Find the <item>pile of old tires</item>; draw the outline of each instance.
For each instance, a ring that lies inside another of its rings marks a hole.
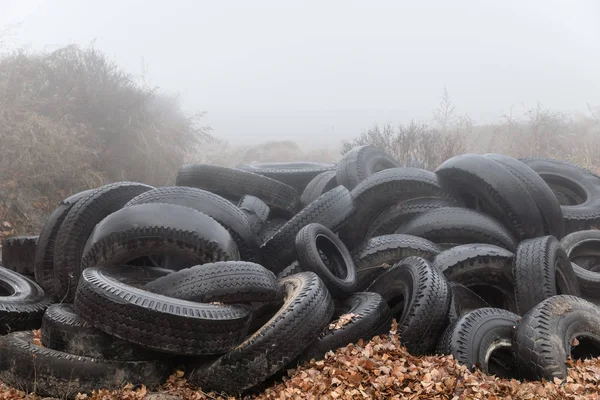
[[[264,163],[227,168],[210,165],[184,165],[177,175],[176,186],[155,188],[140,183],[120,182],[79,193],[63,200],[49,217],[38,237],[15,237],[4,239],[0,291],[0,381],[48,396],[66,397],[100,388],[117,388],[127,383],[157,386],[176,368],[183,369],[191,386],[236,395],[252,388],[305,361],[322,358],[330,350],[389,331],[392,318],[397,320],[400,340],[412,354],[452,354],[459,362],[500,376],[533,379],[566,377],[566,359],[600,356],[600,253],[600,231],[593,230],[600,220],[600,176],[561,160],[518,159],[496,154],[456,156],[443,163],[433,172],[401,165],[377,147],[363,146],[352,149],[336,164],[300,163]],[[32,329],[41,328],[41,343],[34,343]]]

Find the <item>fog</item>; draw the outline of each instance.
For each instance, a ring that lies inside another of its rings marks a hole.
[[[74,42],[86,46],[92,42],[128,71],[144,76],[151,83],[170,93],[179,93],[185,109],[207,111],[204,120],[217,136],[234,143],[252,143],[276,139],[293,139],[306,146],[324,146],[356,135],[376,123],[429,119],[446,86],[459,112],[468,114],[477,124],[497,120],[504,113],[530,108],[540,102],[543,106],[569,112],[585,112],[588,103],[600,106],[600,1],[549,1],[545,0],[488,2],[474,1],[285,1],[269,0],[237,1],[157,1],[3,0],[0,4],[0,32],[9,30],[6,40],[9,46],[51,50]]]

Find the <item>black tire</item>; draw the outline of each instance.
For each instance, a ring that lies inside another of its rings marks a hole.
[[[305,351],[299,356],[295,364],[301,364],[312,359],[321,360],[327,352],[334,351],[351,343],[355,343],[362,339],[367,341],[375,336],[389,332],[391,325],[391,311],[387,303],[379,294],[370,292],[358,292],[347,298],[343,303],[341,308],[336,310],[332,321],[319,336],[319,338],[309,345]],[[344,323],[338,323],[340,317],[347,317],[350,313],[350,318]]]
[[[449,282],[450,290],[451,288],[452,298],[449,313],[449,318],[452,323],[463,315],[468,312],[482,308],[487,308],[491,306],[481,297],[470,289],[465,286],[455,282]]]
[[[391,311],[392,317],[398,321],[398,334],[401,342],[411,354],[418,355],[428,354],[434,350],[437,342],[448,323],[448,315],[451,299],[451,294],[446,278],[425,260],[419,257],[408,257],[383,273],[368,287],[366,291],[378,293],[387,301]]]
[[[282,182],[294,188],[300,193],[304,190],[310,181],[318,175],[327,171],[331,171],[336,169],[336,164],[327,164],[312,162],[277,162],[273,163],[265,163],[243,164],[236,166],[236,168],[262,175]]]
[[[239,253],[236,245],[229,232],[215,220],[203,213],[184,206],[159,203],[134,205],[122,209],[109,215],[98,224],[90,236],[83,253],[82,268],[126,265],[133,260],[148,256],[168,256],[176,258],[178,263],[169,266],[181,269],[209,262],[239,260]]]
[[[273,273],[262,266],[251,262],[237,261],[225,261],[199,265],[178,271],[157,279],[145,285],[144,289],[158,294],[183,300],[205,303],[216,302],[229,303],[274,302],[282,300],[283,294],[276,277]]]
[[[240,256],[243,260],[254,262],[260,262],[259,243],[255,232],[248,222],[247,218],[241,210],[229,201],[218,195],[201,189],[185,187],[162,187],[148,191],[137,196],[128,202],[125,207],[142,204],[162,203],[179,205],[194,209],[211,217],[227,229],[236,243],[239,250]]]
[[[526,164],[539,174],[552,190],[561,205],[565,226],[565,234],[600,227],[600,176],[593,173],[579,166],[563,161],[540,158],[522,158],[521,161]]]
[[[554,236],[559,240],[565,235],[565,226],[563,213],[557,198],[552,190],[539,174],[526,164],[519,160],[505,155],[497,154],[485,154],[485,157],[489,158],[499,163],[513,174],[525,187],[535,202],[537,206],[543,221],[545,234]]]
[[[5,334],[11,332],[22,330],[38,329],[40,327],[42,318],[45,311],[52,303],[51,299],[46,296],[42,288],[32,280],[6,268],[0,266],[0,334]]]
[[[277,218],[275,219],[271,219],[267,220],[263,226],[259,235],[259,241],[262,245],[277,232],[288,220],[286,219]]]
[[[392,234],[403,224],[408,222],[413,218],[429,211],[444,207],[458,206],[457,202],[450,201],[449,199],[431,198],[416,198],[401,202],[389,208],[378,216],[371,224],[366,237],[369,238]]]
[[[301,206],[305,207],[321,195],[326,192],[333,189],[338,185],[336,175],[336,171],[325,171],[314,177],[306,186],[304,190],[301,195]]]
[[[303,272],[281,280],[285,293],[285,303],[277,313],[264,325],[244,342],[209,366],[191,371],[187,381],[194,386],[201,386],[202,390],[224,392],[235,395],[262,382],[286,366],[312,343],[329,323],[334,311],[333,301],[321,279],[313,272]]]
[[[292,187],[283,183],[265,176],[241,170],[211,165],[196,164],[185,165],[179,170],[176,181],[176,186],[186,186],[195,187],[213,192],[225,198],[238,200],[245,195],[252,195],[261,199],[270,207],[273,214],[277,213],[284,217],[289,217],[297,211],[299,204],[299,196],[297,191]]]
[[[474,210],[452,207],[444,207],[419,215],[397,229],[396,233],[413,235],[425,238],[446,248],[464,244],[477,243],[486,243],[502,247],[516,252],[517,242],[508,230],[499,222],[490,216]]]
[[[38,236],[11,236],[3,239],[1,249],[1,265],[20,274],[30,276],[32,277],[34,273],[34,267],[36,248]]]
[[[89,192],[79,199],[67,214],[60,227],[56,238],[54,256],[54,289],[57,298],[68,302],[72,300],[81,269],[81,259],[84,247],[95,226],[107,216],[120,209],[130,200],[136,196],[154,188],[144,184],[129,182],[121,182],[105,185]]]
[[[353,258],[355,263],[357,278],[357,285],[356,290],[363,290],[367,287],[380,275],[388,268],[410,256],[416,256],[432,261],[441,250],[441,248],[429,240],[414,236],[397,234],[376,237],[369,239],[359,250],[354,253]]]
[[[458,246],[442,252],[436,257],[433,264],[443,273],[449,281],[458,283],[470,289],[486,301],[494,308],[506,309],[512,312],[516,312],[516,305],[513,287],[512,265],[514,257],[512,252],[497,246],[485,244],[472,244]]]
[[[238,201],[238,207],[246,217],[250,225],[257,236],[259,235],[270,214],[270,209],[267,204],[255,196],[245,195]]]
[[[296,260],[287,267],[284,270],[277,274],[277,279],[282,279],[297,273],[304,272],[305,272],[300,266],[299,262]]]
[[[242,305],[218,305],[198,303],[175,299],[139,289],[121,282],[117,278],[121,267],[104,267],[100,268],[88,268],[82,273],[74,303],[75,312],[95,327],[113,336],[142,346],[146,348],[171,354],[188,355],[206,355],[224,353],[241,343],[246,335],[250,318],[250,308]]]
[[[517,311],[518,315],[523,315],[541,301],[558,294],[581,296],[577,278],[567,255],[557,239],[551,235],[538,238],[526,240],[520,243],[514,258],[513,266],[514,288]]]
[[[134,361],[164,358],[164,354],[154,353],[128,342],[109,335],[97,329],[76,314],[71,304],[52,304],[46,311],[42,320],[41,331],[41,342],[44,347],[77,356],[103,359],[108,360]]]
[[[281,271],[296,259],[296,250],[294,243],[297,234],[304,226],[313,223],[318,223],[336,232],[347,220],[354,211],[354,206],[352,197],[349,191],[344,187],[340,185],[334,189],[325,193],[289,220],[277,231],[261,246],[261,250],[265,266],[269,269],[276,273]]]
[[[381,149],[370,145],[365,145],[353,148],[344,155],[337,165],[337,180],[339,184],[344,186],[350,190],[354,189],[357,185],[371,175],[383,170],[400,166],[396,160]]]
[[[466,313],[455,322],[449,326],[441,339],[437,350],[438,354],[451,354],[457,362],[466,366],[472,371],[477,367],[487,374],[491,374],[501,378],[517,378],[516,358],[513,350],[513,341],[515,329],[520,319],[518,315],[502,309],[494,308],[481,308]]]
[[[551,382],[556,378],[563,380],[568,376],[567,367],[567,359],[594,358],[600,356],[600,308],[585,300],[574,296],[558,295],[547,299],[537,305],[524,315],[517,327],[515,339],[515,350],[517,358],[517,365],[522,379],[535,380],[544,378]],[[574,344],[574,339],[578,340],[578,345]]]
[[[588,230],[582,231],[574,232],[564,237],[560,242],[561,246],[565,251],[569,259],[573,262],[572,266],[580,288],[581,296],[591,301],[596,301],[600,299],[600,271],[594,270],[593,266],[597,265],[596,258],[600,256],[600,231],[596,230]],[[585,259],[589,260],[585,263],[579,263]]]
[[[6,384],[24,391],[28,393],[33,392],[42,397],[74,399],[79,392],[89,394],[100,389],[115,390],[122,389],[126,384],[145,385],[151,390],[156,388],[166,380],[171,371],[172,364],[164,361],[113,361],[77,356],[45,348],[33,344],[33,332],[17,332],[0,338],[0,380]]]
[[[421,197],[436,197],[445,199],[451,197],[448,191],[442,187],[434,173],[414,168],[391,168],[371,175],[352,190],[356,211],[339,235],[350,250],[354,250],[363,243],[373,220],[391,206],[403,201]]]
[[[499,162],[477,154],[463,154],[452,158],[441,164],[435,171],[444,185],[448,187],[452,187],[470,208],[477,208],[484,213],[492,216],[504,224],[518,240],[536,237],[544,234],[544,224],[537,206],[535,202],[524,184]]]
[[[54,264],[55,244],[59,229],[72,207],[83,197],[92,192],[92,190],[89,190],[77,193],[63,200],[55,210],[50,215],[45,222],[38,239],[34,263],[34,275],[35,279],[44,290],[47,295],[58,300],[58,295],[55,289]]]
[[[332,296],[337,297],[346,297],[355,291],[356,283],[356,271],[354,263],[348,250],[339,238],[329,229],[317,223],[312,223],[303,227],[298,233],[295,240],[295,245],[299,264],[303,270],[314,272],[322,279]],[[323,262],[325,258],[328,262]]]

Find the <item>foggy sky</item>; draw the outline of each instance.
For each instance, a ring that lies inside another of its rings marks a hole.
[[[144,64],[149,82],[171,93],[179,93],[186,110],[206,110],[205,122],[212,126],[214,134],[231,142],[253,143],[262,140],[304,138],[301,143],[317,147],[356,135],[374,124],[430,118],[446,86],[459,112],[466,113],[477,122],[494,121],[514,106],[517,113],[540,102],[543,106],[568,111],[585,111],[587,102],[600,106],[600,2],[594,0],[566,1],[533,0],[529,1],[294,1],[269,0],[235,1],[160,1],[0,0],[0,32],[11,24],[21,23],[9,38],[10,45],[51,50],[70,43],[86,45],[95,39],[96,45],[126,70],[140,75]]]

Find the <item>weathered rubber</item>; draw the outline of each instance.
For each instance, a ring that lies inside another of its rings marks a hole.
[[[250,225],[257,236],[259,235],[270,214],[270,209],[267,204],[255,196],[245,195],[238,201],[238,207],[246,217]]]
[[[470,311],[482,308],[490,307],[486,301],[474,292],[465,286],[455,282],[449,282],[450,290],[451,288],[452,298],[449,313],[449,317],[451,324],[460,318],[464,314]]]
[[[319,174],[336,169],[336,164],[328,164],[303,161],[298,162],[273,162],[246,164],[239,164],[236,168],[262,175],[282,182],[294,188],[300,193],[304,190],[310,181]]]
[[[336,173],[338,183],[344,186],[350,190],[354,189],[358,184],[374,173],[390,168],[400,167],[398,162],[392,157],[379,148],[369,145],[366,145],[353,148],[344,155],[338,164]]]
[[[574,272],[577,277],[578,282],[582,296],[590,301],[600,299],[600,272],[589,270],[585,265],[581,265],[576,262],[576,258],[589,257],[595,257],[600,256],[600,231],[596,230],[586,230],[571,233],[563,238],[560,243],[570,260],[574,262],[572,265]]]
[[[301,195],[301,203],[302,207],[305,207],[321,195],[326,192],[330,190],[335,188],[338,184],[336,176],[336,171],[325,171],[314,177],[306,186],[304,190]]]

